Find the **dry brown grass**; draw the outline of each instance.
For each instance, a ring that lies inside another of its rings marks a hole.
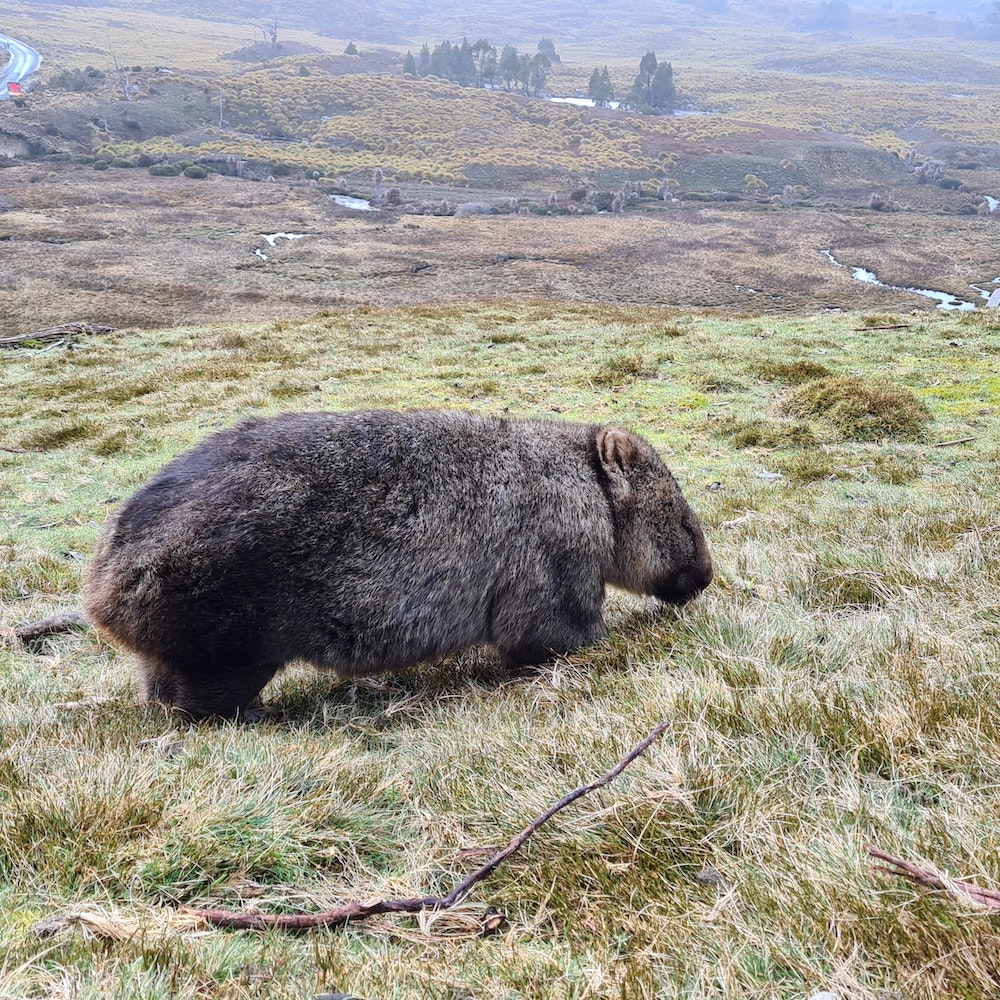
[[[356,304],[443,303],[495,298],[544,299],[715,308],[731,312],[799,311],[820,308],[930,308],[929,300],[863,285],[822,257],[817,248],[831,247],[843,263],[872,266],[887,280],[911,285],[910,266],[932,287],[972,298],[969,282],[995,277],[995,221],[989,218],[835,213],[811,209],[788,211],[757,205],[648,203],[645,210],[621,216],[554,217],[512,216],[445,218],[352,212],[333,206],[320,190],[301,182],[255,183],[221,176],[204,181],[153,177],[140,170],[94,170],[59,166],[32,184],[30,166],[4,170],[8,211],[0,217],[0,235],[10,236],[2,283],[5,303],[0,333],[13,335],[75,319],[117,326],[158,326],[229,319],[286,318]],[[260,233],[307,232],[307,238],[268,248]],[[927,259],[938,262],[934,275],[927,273]],[[544,188],[532,193],[544,203]]]

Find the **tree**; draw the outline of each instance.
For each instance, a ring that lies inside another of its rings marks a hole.
[[[417,72],[416,63],[412,53],[408,51],[404,59],[402,70],[404,75],[416,76]]]
[[[539,52],[530,60],[528,75],[528,90],[531,96],[539,97],[544,90],[547,80],[547,73],[551,66],[549,59],[543,53]]]
[[[557,63],[561,61],[559,56],[556,52],[552,39],[547,37],[539,40],[537,47],[538,53],[543,54],[548,59],[550,63]]]
[[[418,75],[423,76],[429,75],[430,67],[430,63],[431,57],[428,45],[424,43],[418,56],[417,65]]]
[[[513,84],[518,80],[519,62],[519,54],[517,48],[509,45],[504,45],[498,64],[498,72],[504,84],[504,88],[507,92],[511,91]]]
[[[651,98],[649,103],[655,108],[672,112],[676,101],[676,92],[673,81],[672,63],[660,63],[657,67],[650,85]]]
[[[595,67],[588,86],[588,97],[599,107],[607,107],[614,99],[614,90],[609,77],[607,66],[600,70]]]
[[[429,74],[438,77],[447,79],[450,75],[451,63],[451,55],[452,47],[450,41],[446,40],[435,47],[430,57],[430,61]]]
[[[345,49],[345,55],[352,56],[357,56],[359,53],[357,47],[353,41],[349,41],[349,42]]]
[[[491,49],[483,66],[482,75],[483,85],[488,84],[491,89],[495,88],[496,84],[496,79],[499,71],[497,55],[495,49]]]
[[[656,54],[651,51],[647,51],[640,61],[639,72],[632,90],[639,97],[638,103],[652,104],[651,82],[657,68]]]
[[[529,96],[529,89],[532,58],[526,53],[518,53],[517,60],[517,70],[515,80],[524,96]]]
[[[476,77],[477,86],[482,87],[486,78],[487,66],[491,59],[495,66],[496,60],[496,51],[486,38],[479,38],[471,47],[471,55]]]
[[[453,47],[451,72],[449,78],[463,86],[467,86],[477,78],[477,72],[471,46],[466,38],[463,38],[462,45]]]

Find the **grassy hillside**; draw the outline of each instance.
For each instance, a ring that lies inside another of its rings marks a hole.
[[[613,594],[606,643],[521,675],[505,674],[481,651],[353,685],[297,666],[264,691],[275,716],[262,724],[190,724],[135,705],[128,657],[83,630],[0,651],[0,995],[16,997],[296,997],[330,991],[365,997],[804,997],[824,988],[844,997],[990,997],[999,986],[996,917],[870,872],[868,844],[995,888],[1000,886],[996,665],[1000,632],[996,482],[1000,459],[997,368],[1000,330],[991,314],[859,314],[721,319],[683,312],[587,305],[497,304],[332,311],[305,321],[241,322],[84,336],[70,348],[26,347],[3,355],[0,424],[0,617],[9,626],[78,606],[79,575],[107,511],[171,455],[242,414],[296,409],[429,405],[627,423],[654,439],[706,524],[719,575],[704,597],[677,612]],[[417,921],[401,917],[303,936],[210,931],[171,916],[177,903],[315,910],[342,900],[446,891],[483,859],[471,850],[501,844],[563,793],[602,772],[662,718],[670,722],[664,738],[614,784],[564,811],[455,913]],[[507,918],[499,934],[481,934],[487,904]]]

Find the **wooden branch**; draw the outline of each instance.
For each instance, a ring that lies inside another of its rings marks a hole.
[[[978,440],[978,437],[973,436],[960,439],[957,439],[933,444],[932,447],[937,448],[943,448],[967,443]]]
[[[868,854],[877,859],[885,862],[894,867],[876,866],[874,870],[905,878],[919,885],[943,891],[955,898],[972,900],[996,912],[1000,912],[1000,891],[983,887],[963,880],[945,878],[931,869],[924,868],[871,847],[867,847]]]
[[[27,624],[13,630],[15,637],[23,643],[27,644],[49,635],[83,626],[89,626],[89,621],[81,611],[71,611]]]
[[[431,896],[389,900],[352,901],[332,910],[313,914],[282,914],[242,913],[224,910],[182,907],[179,913],[200,918],[212,925],[232,929],[257,929],[274,928],[297,930],[328,926],[342,926],[351,921],[388,913],[410,913],[451,908],[465,898],[474,886],[488,877],[500,864],[517,851],[545,823],[558,812],[579,798],[607,784],[616,777],[649,747],[667,729],[668,721],[662,721],[635,747],[612,768],[596,780],[569,793],[536,818],[485,864],[471,874],[445,897]]]
[[[910,328],[911,324],[904,323],[902,324],[881,325],[875,326],[866,326],[852,329],[856,332],[862,332],[872,330],[882,330],[905,329]]]

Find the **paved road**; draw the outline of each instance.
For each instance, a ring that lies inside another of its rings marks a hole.
[[[0,70],[0,100],[7,99],[7,81],[22,82],[37,69],[41,61],[41,56],[37,51],[21,42],[0,33],[0,44],[9,50],[10,58],[6,65]]]

